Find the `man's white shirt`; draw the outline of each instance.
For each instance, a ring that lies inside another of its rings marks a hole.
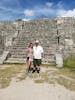
[[[42,57],[43,50],[42,46],[34,46],[33,49],[33,55],[34,59],[41,59]]]

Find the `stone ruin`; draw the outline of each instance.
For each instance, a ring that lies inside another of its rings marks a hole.
[[[54,62],[55,54],[57,53],[61,53],[65,59],[65,57],[71,57],[75,56],[75,19],[73,18],[68,17],[64,17],[62,18],[57,18],[49,19],[45,18],[37,20],[23,21],[19,20],[21,21],[7,22],[0,22],[0,61],[2,60],[2,63],[24,63],[26,58],[26,50],[28,46],[29,43],[31,42],[35,43],[33,42],[37,39],[39,40],[41,45],[42,45],[44,49],[43,60],[44,63],[49,63]],[[5,51],[8,51],[8,53],[5,53]],[[3,61],[2,59],[3,57],[4,59]]]

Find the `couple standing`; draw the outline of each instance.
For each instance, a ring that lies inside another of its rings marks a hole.
[[[36,39],[34,47],[32,43],[30,43],[28,48],[27,51],[27,62],[28,68],[28,72],[31,72],[31,70],[33,74],[36,70],[38,74],[40,72],[40,68],[42,57],[43,50],[42,46],[39,45],[39,41],[37,40]],[[32,68],[32,64],[33,62],[33,66]]]

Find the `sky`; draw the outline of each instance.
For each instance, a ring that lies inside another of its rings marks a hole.
[[[35,19],[44,18],[48,18],[63,17],[75,17],[75,0],[0,0],[0,21],[13,21],[18,19],[22,19],[26,21]]]

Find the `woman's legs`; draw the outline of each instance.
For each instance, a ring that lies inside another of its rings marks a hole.
[[[29,69],[31,72],[32,68],[32,61],[30,61],[29,64]]]
[[[28,66],[28,72],[32,71],[33,67],[32,69],[32,61],[29,60],[27,63],[29,64],[27,64]]]

